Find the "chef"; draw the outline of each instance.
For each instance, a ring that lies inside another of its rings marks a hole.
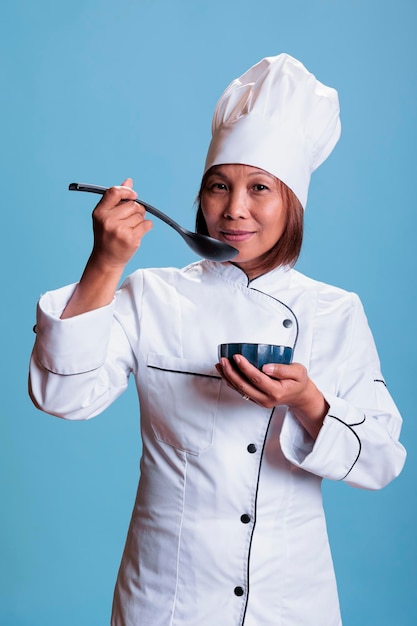
[[[122,272],[151,226],[129,180],[108,190],[94,211],[94,246],[80,282],[42,295],[37,310],[37,335],[30,366],[30,393],[34,403],[48,413],[70,420],[90,419],[104,410],[125,390],[132,374],[138,390],[143,448],[138,489],[114,595],[111,626],[340,626],[341,618],[321,496],[321,482],[324,477],[368,489],[381,489],[400,473],[406,456],[399,439],[401,418],[384,382],[376,349],[360,300],[355,294],[312,280],[293,269],[301,247],[303,216],[311,173],[330,155],[341,133],[337,92],[318,81],[300,62],[286,54],[265,58],[229,85],[216,106],[209,149],[199,196],[197,229],[238,249],[234,262],[221,263],[203,260],[182,268],[136,270],[119,288]],[[292,364],[266,364],[260,371],[240,355],[232,362],[217,356],[219,343],[243,342],[283,345],[293,349]]]

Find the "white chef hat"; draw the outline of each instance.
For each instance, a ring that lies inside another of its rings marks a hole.
[[[232,82],[223,93],[216,106],[212,123],[212,137],[205,165],[205,172],[214,165],[237,163],[258,167],[274,175],[287,185],[296,195],[304,208],[306,204],[311,173],[328,157],[338,140],[341,132],[338,96],[336,90],[321,83],[299,61],[287,54],[280,54],[262,60]]]

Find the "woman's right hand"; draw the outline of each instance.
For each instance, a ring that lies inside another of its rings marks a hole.
[[[141,205],[134,201],[138,196],[133,189],[133,181],[129,177],[119,186],[115,186],[108,189],[93,211],[94,244],[90,262],[105,270],[123,270],[128,261],[132,258],[139,247],[143,236],[152,228],[152,221],[145,219],[145,208]]]
[[[93,210],[93,219],[94,241],[93,249],[82,276],[61,316],[62,320],[105,306],[111,302],[114,296],[125,267],[140,245],[142,238],[152,227],[151,221],[145,219],[145,210],[143,206],[134,201],[137,197],[136,193],[132,188],[132,181],[129,177],[119,186],[115,186],[106,191],[102,199]]]

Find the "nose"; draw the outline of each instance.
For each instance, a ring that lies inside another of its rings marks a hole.
[[[238,190],[233,190],[229,192],[227,202],[224,208],[223,214],[225,218],[233,220],[239,219],[239,218],[243,219],[248,216],[248,212],[247,199],[244,193]]]

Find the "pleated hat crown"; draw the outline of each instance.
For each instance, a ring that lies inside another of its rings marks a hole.
[[[235,163],[244,164],[260,168],[274,175],[287,185],[295,194],[305,209],[311,174],[329,156],[340,136],[341,131],[338,95],[336,90],[321,83],[299,61],[287,54],[281,54],[263,59],[230,84],[219,99],[214,112],[212,124],[212,138],[208,152],[204,171],[215,165]]]

